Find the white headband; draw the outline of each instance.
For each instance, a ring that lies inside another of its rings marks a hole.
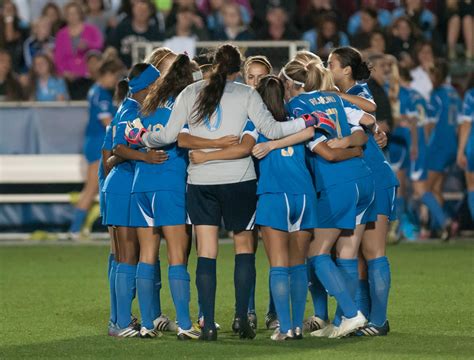
[[[283,75],[287,80],[294,82],[295,84],[300,86],[303,87],[305,86],[305,83],[303,82],[298,81],[291,78],[287,75],[284,68],[283,67],[281,71]]]

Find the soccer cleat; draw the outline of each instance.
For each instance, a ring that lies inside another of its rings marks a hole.
[[[254,339],[256,335],[256,333],[254,329],[252,327],[248,319],[247,319],[240,321],[239,336],[242,339]]]
[[[160,337],[163,335],[161,331],[160,331],[155,328],[150,330],[144,327],[143,326],[140,330],[140,338],[147,339],[159,338]]]
[[[154,328],[160,331],[169,331],[176,332],[178,328],[175,322],[171,321],[167,316],[162,314],[157,318],[153,321]]]
[[[312,331],[310,335],[314,337],[328,337],[334,333],[336,328],[333,324],[329,323],[324,327],[319,330]]]
[[[328,338],[341,338],[346,336],[359,329],[367,324],[367,320],[363,314],[359,310],[356,316],[352,318],[347,318],[343,316],[342,317],[341,323],[339,327],[335,328],[336,330]]]
[[[293,339],[298,340],[304,339],[303,338],[303,332],[301,328],[300,327],[296,327],[293,331]]]
[[[314,315],[305,320],[304,323],[303,327],[305,331],[309,331],[311,332],[315,331],[320,330],[328,325],[327,322],[320,318]]]
[[[109,320],[108,329],[108,335],[110,336],[114,336],[114,331],[116,327],[116,325],[110,321]]]
[[[234,317],[232,324],[232,331],[235,333],[239,333],[240,329],[240,325],[241,319],[238,317]]]
[[[271,336],[270,339],[274,341],[281,341],[290,340],[294,339],[293,331],[291,329],[286,333],[281,333],[279,328],[276,328],[274,332]]]
[[[269,330],[274,330],[279,327],[279,322],[276,314],[274,313],[270,313],[270,312],[266,314],[265,319],[266,328]]]
[[[217,329],[202,329],[199,338],[200,341],[216,341],[217,339]]]
[[[378,326],[371,323],[370,322],[356,332],[356,336],[385,336],[389,333],[390,329],[389,323],[387,319],[384,324],[382,326]]]
[[[109,328],[109,336],[119,337],[128,338],[137,337],[140,333],[139,329],[135,326],[131,324],[129,326],[123,329],[121,329],[116,326],[113,328]]]
[[[202,315],[197,321],[197,325],[202,329],[204,328],[204,318]],[[215,323],[215,328],[218,330],[220,330],[220,326],[216,321]]]
[[[178,331],[177,336],[178,340],[196,340],[200,338],[201,333],[200,329],[195,329],[197,328],[193,326],[188,330],[184,330],[178,327]]]
[[[257,329],[257,316],[255,312],[252,312],[248,313],[248,320],[250,324],[253,329]]]

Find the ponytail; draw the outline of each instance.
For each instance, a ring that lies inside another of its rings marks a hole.
[[[349,66],[352,72],[352,79],[356,81],[360,81],[365,80],[369,78],[371,72],[366,62],[362,60],[361,52],[352,47],[339,47],[331,52],[331,55],[337,56],[342,68]]]
[[[204,122],[206,118],[210,118],[214,113],[223,95],[228,75],[236,73],[240,71],[241,63],[242,62],[241,55],[237,47],[229,44],[225,44],[219,47],[215,55],[214,64],[214,68],[211,74],[208,82],[200,92],[197,98],[195,106],[193,110],[193,120],[196,125],[198,125]]]
[[[301,88],[306,92],[321,89],[323,81],[323,74],[317,61],[310,61],[306,66],[303,62],[296,60],[292,60],[282,69],[281,73],[285,78],[293,83],[293,86]]]
[[[308,92],[308,91],[312,91],[321,89],[322,88],[323,80],[323,73],[322,73],[320,65],[315,61],[310,61],[306,66],[307,74],[307,78],[305,82],[304,90]]]

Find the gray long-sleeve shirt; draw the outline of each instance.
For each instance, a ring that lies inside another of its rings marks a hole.
[[[177,98],[166,127],[157,132],[149,132],[143,135],[143,141],[146,146],[153,148],[165,146],[176,141],[178,135],[186,123],[188,124],[190,134],[196,136],[209,139],[216,139],[228,135],[241,136],[246,123],[250,119],[260,133],[270,139],[276,139],[293,134],[304,129],[305,125],[303,118],[292,121],[282,122],[276,121],[266,107],[257,91],[250,87],[240,83],[227,81],[218,109],[209,120],[197,125],[192,122],[193,111],[199,92],[207,82],[203,80],[186,87]],[[256,175],[251,157],[241,159],[212,161],[201,164],[188,164],[188,184],[208,185],[235,183],[255,179]]]

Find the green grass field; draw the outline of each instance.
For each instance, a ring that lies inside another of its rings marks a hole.
[[[392,285],[389,314],[392,331],[386,338],[352,338],[337,340],[306,338],[302,341],[275,343],[269,339],[271,332],[261,329],[254,341],[241,341],[229,331],[233,314],[233,249],[231,245],[222,245],[218,265],[218,291],[216,320],[223,326],[217,343],[178,342],[174,334],[168,333],[160,339],[150,340],[109,338],[106,334],[108,314],[108,291],[106,279],[106,262],[108,251],[105,246],[0,246],[0,307],[2,323],[0,327],[0,359],[25,358],[139,358],[175,359],[192,358],[206,359],[233,358],[290,359],[314,358],[335,359],[474,359],[473,307],[474,303],[474,243],[451,244],[404,244],[388,248],[392,269]],[[265,309],[267,305],[267,261],[262,248],[258,252],[257,310],[259,317],[259,328],[263,326]],[[164,313],[175,316],[167,284],[166,261],[162,261],[163,277],[162,304]],[[189,265],[193,284],[196,258],[194,252]],[[192,301],[192,314],[196,314],[196,294],[193,288]],[[307,315],[313,310],[308,295]]]

